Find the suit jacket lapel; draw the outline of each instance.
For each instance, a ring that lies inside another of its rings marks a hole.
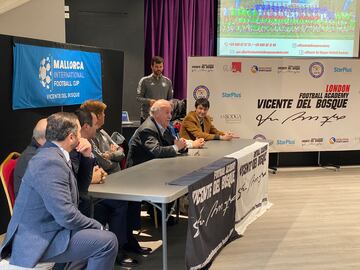
[[[151,119],[157,131],[159,137],[159,141],[162,147],[163,146],[169,146],[174,144],[173,141],[173,137],[168,127],[167,129],[166,129],[163,136],[155,120],[151,117]]]
[[[71,174],[70,172],[69,178],[70,176],[69,182],[70,180],[71,193],[74,195],[72,196],[75,204],[78,205],[79,201],[79,194],[77,184],[76,177],[73,170],[71,163],[71,159],[70,158],[70,163],[67,162],[65,157],[63,153],[59,147],[53,143],[47,141],[44,145],[43,147],[51,147],[56,149],[56,151],[62,159],[66,165],[67,166],[69,167]]]

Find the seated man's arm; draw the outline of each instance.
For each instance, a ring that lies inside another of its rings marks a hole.
[[[99,166],[108,172],[113,170],[117,167],[119,166],[118,163],[104,157],[104,153],[99,149],[93,141],[91,141],[93,152],[94,155]]]
[[[154,131],[149,129],[145,129],[139,134],[141,142],[141,143],[148,152],[155,158],[160,158],[173,157],[177,155],[177,153],[174,148],[173,145],[169,146],[161,146],[159,141],[157,137],[157,133]]]
[[[182,124],[182,128],[186,129],[186,131],[190,133],[195,138],[203,138],[206,140],[214,140],[217,134],[213,134],[204,132],[203,133],[200,127],[198,127],[197,122],[196,124],[195,120],[188,119],[184,119],[183,123]]]
[[[100,132],[101,132],[106,139],[107,140],[103,143],[107,143],[109,146],[110,151],[109,152],[108,159],[119,162],[125,158],[125,154],[123,149],[117,144],[114,141],[111,137],[106,131],[102,129]]]
[[[92,181],[93,175],[93,168],[95,164],[95,158],[82,156],[79,161],[78,159],[79,158],[74,155],[78,153],[70,153],[70,157],[73,165],[74,167],[74,162],[80,162],[76,177],[78,182],[78,186],[79,192],[87,192],[88,188]]]
[[[43,200],[46,208],[53,216],[58,224],[67,229],[72,230],[79,230],[89,228],[101,229],[102,225],[97,221],[87,217],[80,212],[73,200],[71,194],[71,186],[69,177],[69,171],[63,161],[51,158],[43,162],[40,167],[38,165],[35,172],[35,168],[29,172],[31,179],[35,181],[34,186],[39,193]]]
[[[223,135],[225,134],[224,132],[219,130],[215,128],[215,126],[211,123],[210,129],[210,133],[213,134],[219,135]]]

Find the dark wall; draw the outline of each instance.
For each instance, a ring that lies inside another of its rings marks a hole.
[[[108,106],[106,112],[107,120],[104,127],[110,132],[121,129],[121,122],[119,116],[121,115],[122,107],[123,64],[124,55],[122,51],[109,50],[91,47],[80,46],[30,39],[12,37],[10,36],[0,35],[0,91],[1,95],[0,102],[0,114],[3,120],[2,125],[2,132],[0,132],[0,139],[1,143],[0,152],[0,163],[11,152],[16,151],[21,153],[30,141],[35,123],[40,119],[48,116],[53,113],[63,110],[68,111],[73,111],[79,106],[51,107],[36,109],[12,110],[12,88],[13,56],[12,45],[14,40],[30,44],[52,47],[56,47],[89,51],[96,51],[101,53],[102,59],[102,78],[103,100]],[[0,192],[0,234],[4,233],[9,219],[8,209],[5,195],[1,185]]]
[[[139,120],[140,107],[136,100],[136,91],[139,80],[144,74],[144,0],[101,0],[65,0],[65,4],[69,6],[69,10],[70,18],[66,20],[66,42],[72,43],[116,49],[124,51],[124,75],[123,108],[128,111],[131,120]],[[116,117],[120,118],[120,115]]]

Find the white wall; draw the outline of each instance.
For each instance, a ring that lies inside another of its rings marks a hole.
[[[40,39],[61,42],[65,42],[65,29],[64,6],[64,0],[32,0],[18,7],[8,11],[0,15],[0,34],[2,34]]]

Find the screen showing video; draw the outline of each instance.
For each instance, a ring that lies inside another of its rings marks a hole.
[[[259,56],[284,57],[358,57],[359,31],[359,9],[357,0],[343,0],[339,1],[329,0],[281,0],[277,1],[235,0],[219,0],[218,14],[217,45],[217,56]]]

